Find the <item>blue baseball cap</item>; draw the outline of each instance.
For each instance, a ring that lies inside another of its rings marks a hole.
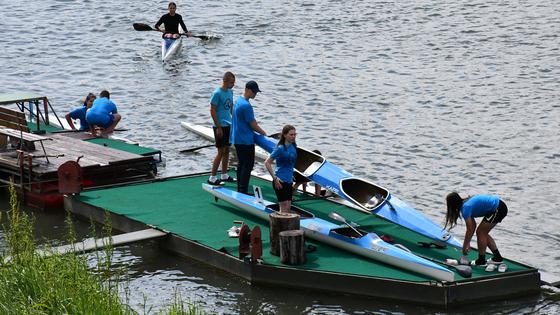
[[[245,88],[250,89],[253,93],[257,94],[255,93],[261,92],[258,85],[255,81],[252,80],[247,82]]]

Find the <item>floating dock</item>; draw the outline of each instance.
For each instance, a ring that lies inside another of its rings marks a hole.
[[[157,171],[156,163],[161,160],[161,151],[106,138],[97,138],[88,133],[62,129],[49,122],[49,112],[50,104],[45,96],[28,93],[17,93],[15,94],[0,94],[0,182],[7,184],[12,182],[23,197],[26,205],[41,209],[62,209],[63,198],[59,191],[59,170],[62,165],[70,161],[77,162],[81,170],[81,185],[85,187],[105,185],[155,177]],[[15,108],[3,107],[11,104],[18,106]]]
[[[269,228],[267,222],[252,216],[223,201],[215,202],[214,197],[202,190],[201,184],[206,182],[209,174],[195,174],[191,175],[149,180],[98,189],[89,189],[78,195],[64,197],[65,208],[77,215],[103,223],[108,212],[114,229],[125,233],[155,228],[168,234],[158,240],[162,247],[181,255],[193,258],[240,277],[252,284],[273,285],[325,291],[404,301],[447,308],[458,305],[540,293],[540,275],[537,269],[511,260],[504,260],[508,267],[506,272],[486,272],[483,267],[473,267],[472,278],[462,278],[457,272],[452,282],[437,281],[424,276],[375,261],[326,245],[307,240],[307,244],[315,245],[316,250],[307,254],[307,263],[297,266],[282,265],[279,258],[269,253]],[[414,253],[440,261],[446,258],[457,258],[461,255],[460,250],[452,247],[441,248],[420,246],[419,242],[431,242],[426,237],[378,217],[360,212],[340,204],[306,195],[298,194],[293,203],[325,220],[332,221],[327,215],[334,211],[359,224],[361,229],[392,237],[396,243],[404,245]],[[256,262],[246,259],[239,259],[239,239],[228,237],[227,230],[234,225],[234,221],[243,221],[250,227],[261,226],[263,238],[263,256]],[[252,176],[250,184],[261,186],[265,200],[277,200],[269,182]],[[236,184],[225,184],[234,190]],[[469,259],[476,259],[474,252]]]

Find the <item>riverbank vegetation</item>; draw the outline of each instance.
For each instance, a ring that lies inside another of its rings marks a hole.
[[[60,255],[48,249],[39,250],[35,243],[33,231],[34,221],[32,216],[20,210],[15,189],[10,186],[10,208],[8,212],[0,212],[0,215],[7,215],[8,224],[4,226],[6,247],[0,258],[0,314],[140,314],[128,304],[127,270],[121,268],[112,268],[112,248],[110,244],[97,254],[94,266],[88,263],[84,255],[73,254]],[[204,314],[199,308],[181,300],[179,295],[175,294],[174,301],[156,314]],[[76,241],[71,218],[66,219],[68,241],[72,243]],[[110,222],[104,225],[104,235],[110,235]],[[145,309],[141,314],[150,314]]]

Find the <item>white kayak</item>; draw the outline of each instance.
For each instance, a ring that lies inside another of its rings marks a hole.
[[[199,125],[193,124],[186,122],[181,122],[181,126],[186,129],[214,143],[214,136],[213,129],[210,127]],[[265,160],[269,154],[263,149],[256,145],[255,150],[255,157],[261,160]],[[232,151],[235,152],[235,150]]]
[[[162,57],[162,61],[164,62],[169,60],[175,55],[179,52],[182,46],[182,37],[178,37],[180,38],[174,39],[162,38],[161,43]]]

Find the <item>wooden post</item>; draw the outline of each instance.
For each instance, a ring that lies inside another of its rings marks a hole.
[[[281,263],[285,264],[294,265],[299,265],[305,263],[306,261],[304,245],[304,232],[301,230],[290,230],[286,231],[279,232],[280,252],[280,257]]]
[[[292,230],[299,230],[300,226],[300,219],[299,215],[292,213],[285,213],[275,212],[270,214],[270,253],[273,255],[278,256],[280,255],[279,242],[279,233],[283,231]]]

